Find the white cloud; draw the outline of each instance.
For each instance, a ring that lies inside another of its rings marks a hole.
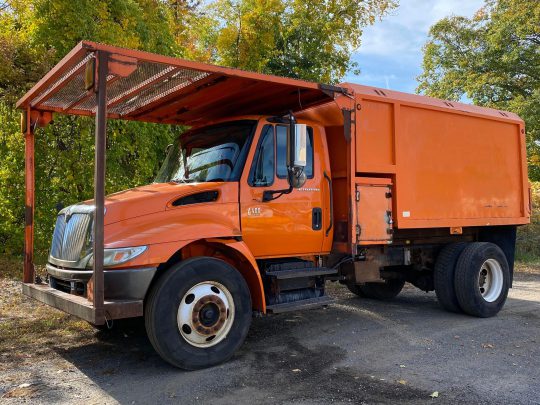
[[[484,4],[484,0],[402,0],[398,8],[380,22],[365,29],[362,38],[362,45],[357,54],[372,55],[394,55],[400,52],[415,52],[420,51],[426,39],[430,27],[439,20],[449,15],[460,15],[471,16]]]
[[[484,0],[401,0],[399,7],[381,21],[372,26],[366,28],[362,36],[362,43],[360,49],[355,53],[354,58],[359,64],[362,74],[357,77],[350,75],[346,76],[346,81],[353,81],[376,86],[392,88],[405,91],[413,91],[416,86],[415,78],[421,72],[422,48],[427,39],[429,28],[442,18],[453,15],[471,16],[484,5]]]

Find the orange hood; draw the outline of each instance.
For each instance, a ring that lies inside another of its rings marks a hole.
[[[118,192],[107,196],[105,200],[106,213],[104,219],[105,225],[112,224],[124,220],[164,211],[168,208],[173,201],[181,197],[207,190],[219,190],[223,183],[219,182],[201,183],[174,183],[155,183]],[[88,204],[93,204],[93,200],[84,202]]]

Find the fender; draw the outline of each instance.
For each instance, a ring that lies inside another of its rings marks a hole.
[[[158,267],[159,271],[166,271],[167,267],[181,260],[191,257],[203,256],[216,257],[228,262],[241,273],[249,287],[252,300],[253,309],[265,313],[266,307],[263,282],[257,263],[254,257],[245,242],[238,240],[239,236],[230,236],[193,240],[179,241],[150,245],[142,255],[122,265],[122,268]]]
[[[262,313],[266,313],[266,306],[263,282],[257,262],[245,242],[237,240],[233,238],[215,238],[211,239],[207,239],[207,243],[217,243],[227,247],[227,250],[236,252],[236,259],[235,263],[231,263],[241,272],[247,283],[251,293],[252,302],[253,308],[262,312]]]

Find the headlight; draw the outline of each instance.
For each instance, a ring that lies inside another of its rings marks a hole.
[[[136,247],[132,247],[111,249],[104,249],[104,267],[109,267],[118,265],[126,262],[138,256],[144,252],[147,248],[147,246],[140,246]],[[94,262],[94,258],[92,254],[87,264],[87,267],[93,267]]]

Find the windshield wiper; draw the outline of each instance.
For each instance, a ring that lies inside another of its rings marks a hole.
[[[170,181],[172,181],[178,183],[193,183],[198,181],[195,179],[176,178],[175,178]]]

